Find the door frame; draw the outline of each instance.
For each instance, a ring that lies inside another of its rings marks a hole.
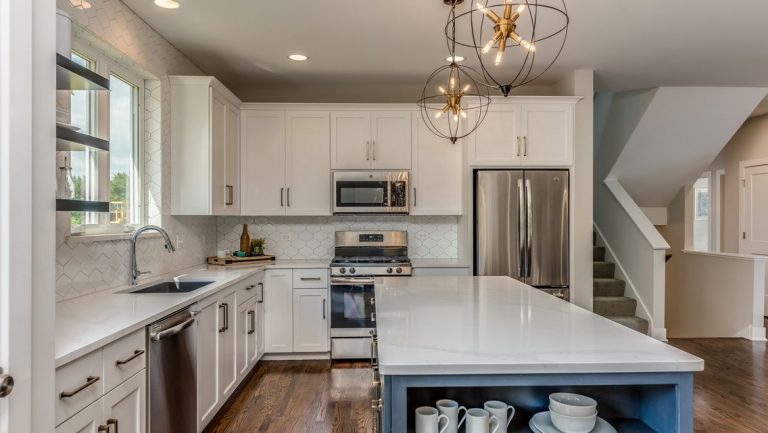
[[[721,242],[722,221],[721,216],[721,209],[724,204],[722,198],[722,191],[725,186],[721,181],[721,177],[725,175],[726,169],[718,169],[711,172],[710,183],[710,238],[709,247],[710,251],[721,252],[722,247]]]
[[[744,233],[746,228],[745,223],[746,214],[745,210],[746,200],[745,194],[746,186],[746,169],[764,165],[768,165],[768,158],[760,158],[758,159],[739,161],[739,233]],[[746,251],[744,235],[738,236],[739,243],[738,250],[739,254],[751,254],[751,252]]]
[[[56,24],[56,0],[0,0],[0,365],[15,379],[15,387],[9,396],[0,400],[0,431],[18,433],[54,431],[55,310],[55,251],[56,247],[55,216],[55,70]]]

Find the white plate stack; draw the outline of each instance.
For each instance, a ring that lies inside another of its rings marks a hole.
[[[597,417],[597,402],[592,398],[577,394],[567,393],[554,393],[549,396],[550,404],[549,411],[537,413],[530,421],[529,426],[535,433],[616,433],[615,429],[603,419]]]

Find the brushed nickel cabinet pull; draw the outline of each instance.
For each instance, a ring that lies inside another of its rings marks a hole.
[[[256,284],[259,285],[260,289],[260,294],[258,303],[263,303],[264,301],[264,284],[261,282],[260,282]]]
[[[110,428],[110,426],[104,425],[99,425],[97,431],[100,432],[109,432]]]
[[[372,150],[373,160],[376,161],[376,144],[375,140],[373,141],[372,142]]]
[[[96,383],[101,379],[97,376],[88,376],[85,383],[76,389],[72,391],[64,391],[59,394],[59,399],[63,399],[72,397],[92,385]]]
[[[284,188],[280,188],[280,206],[283,207],[284,205],[284,201],[283,196],[284,198],[283,192],[284,194]]]
[[[231,185],[227,185],[225,186],[227,193],[227,199],[225,205],[229,206],[234,204],[234,197],[233,186]]]
[[[526,156],[527,158],[527,148],[528,150],[527,141],[527,136],[523,136],[523,156]]]
[[[226,332],[229,329],[228,324],[229,315],[228,314],[228,305],[227,303],[223,303],[219,305],[220,310],[221,309],[223,308],[223,319],[224,323],[222,327],[219,330],[220,333]]]
[[[134,350],[134,351],[133,355],[123,360],[116,360],[115,365],[119,367],[120,366],[124,365],[130,362],[144,354],[146,352],[143,350]]]
[[[522,149],[521,137],[519,136],[517,136],[517,149],[516,156],[520,157],[521,155],[521,147]]]
[[[119,433],[118,428],[118,420],[114,418],[111,418],[107,420],[107,426],[114,426],[114,433]]]
[[[248,290],[248,291],[253,289],[254,287],[255,289],[255,285],[249,285],[244,289]]]
[[[367,161],[370,160],[370,141],[366,141],[366,159]]]
[[[413,189],[413,197],[414,195],[413,201],[413,205],[414,207],[417,206],[417,189],[415,186]]]
[[[291,187],[287,188],[287,206],[289,207],[291,206],[290,201],[290,191]]]
[[[255,311],[250,309],[247,313],[249,320],[250,328],[247,332],[248,335],[255,333],[255,327],[256,329],[255,322]]]
[[[326,317],[326,299],[323,299],[322,302],[322,317],[325,321]]]
[[[300,280],[303,281],[320,281],[323,279],[319,277],[300,277]]]

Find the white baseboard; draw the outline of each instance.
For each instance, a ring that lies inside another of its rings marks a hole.
[[[650,331],[650,335],[654,338],[660,341],[664,342],[668,342],[667,336],[667,332],[666,328],[652,328]]]
[[[265,354],[262,358],[262,360],[267,361],[302,360],[326,360],[330,359],[330,352],[321,352],[317,353],[271,353]]]
[[[749,326],[743,330],[741,337],[751,341],[768,341],[766,337],[766,327],[761,327]]]

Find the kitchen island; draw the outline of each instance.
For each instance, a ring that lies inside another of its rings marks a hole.
[[[537,412],[547,410],[549,392],[566,391],[590,395],[598,401],[598,413],[621,432],[690,433],[693,429],[693,374],[705,367],[701,359],[507,277],[395,277],[377,279],[375,288],[378,368],[376,406],[380,406],[376,413],[381,417],[383,433],[405,433],[414,429],[414,408],[425,405],[433,406],[438,399],[451,398],[468,407],[482,407],[482,402],[492,399],[506,401],[517,409],[510,432],[528,432],[528,420]]]

